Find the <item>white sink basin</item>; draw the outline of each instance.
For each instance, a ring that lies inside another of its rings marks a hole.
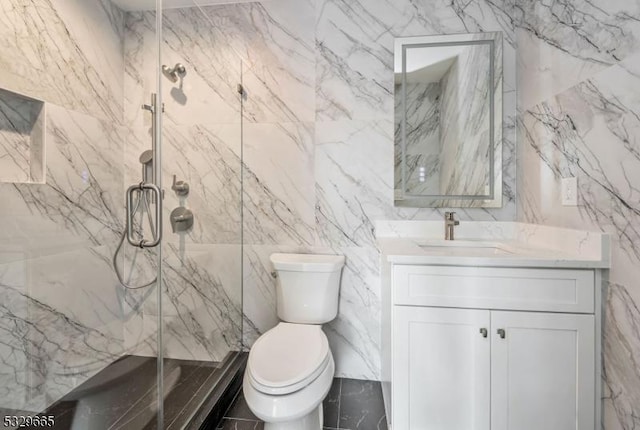
[[[442,240],[435,239],[429,240],[420,241],[417,243],[419,247],[426,250],[439,251],[452,251],[457,253],[461,251],[471,251],[496,254],[503,253],[514,253],[507,245],[497,242],[478,240]]]

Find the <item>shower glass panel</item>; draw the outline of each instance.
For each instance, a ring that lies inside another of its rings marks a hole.
[[[242,346],[242,211],[241,152],[242,146],[241,95],[238,91],[241,80],[241,62],[233,47],[233,23],[224,15],[238,6],[201,6],[195,1],[185,6],[163,10],[161,56],[163,65],[162,98],[164,103],[162,180],[165,185],[162,279],[163,378],[167,395],[165,405],[164,428],[180,428],[176,423],[188,416],[191,429],[204,418],[198,412],[230,367],[237,359]]]
[[[137,250],[122,237],[125,226],[125,190],[132,184],[156,182],[150,161],[160,162],[159,154],[142,153],[152,150],[151,113],[140,106],[150,103],[152,93],[160,94],[158,16],[153,9],[145,13],[122,9],[140,2],[99,0],[53,0],[45,1],[3,0],[0,4],[0,136],[0,332],[0,418],[2,428],[111,429],[155,429],[163,408],[158,372],[162,350],[158,321],[162,321],[156,280],[160,275],[161,247]],[[153,240],[157,196],[140,192],[132,201],[136,207],[132,236]]]

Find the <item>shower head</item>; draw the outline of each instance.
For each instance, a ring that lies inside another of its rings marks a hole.
[[[146,183],[152,181],[153,175],[153,150],[146,150],[140,155],[139,160],[142,165],[142,181]]]
[[[152,162],[153,160],[153,151],[151,150],[146,150],[140,155],[139,160],[141,164],[146,165]]]
[[[180,77],[184,77],[186,74],[186,69],[184,65],[180,63],[178,63],[172,68],[165,65],[162,66],[162,71],[165,76],[173,83],[177,82]]]

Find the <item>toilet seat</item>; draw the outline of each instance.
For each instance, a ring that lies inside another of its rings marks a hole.
[[[281,323],[274,328],[262,335],[255,343],[250,351],[247,368],[247,375],[252,386],[257,390],[265,394],[278,395],[290,394],[303,388],[315,380],[328,366],[331,356],[327,339],[319,325]]]

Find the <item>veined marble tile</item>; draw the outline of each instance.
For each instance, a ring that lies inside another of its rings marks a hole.
[[[317,69],[316,120],[322,122],[339,119],[388,119],[393,117],[393,38],[422,35],[500,31],[504,34],[503,56],[504,70],[504,141],[503,158],[506,163],[515,157],[514,125],[515,121],[515,93],[516,77],[515,35],[512,0],[493,2],[484,1],[462,2],[393,0],[368,4],[338,0],[326,0],[317,4],[317,28],[316,45]],[[495,209],[474,208],[462,210],[469,219],[488,220],[513,220],[515,216],[515,169],[505,163],[503,171],[503,207]],[[414,210],[396,207],[396,216],[403,218],[432,219],[440,216],[438,211],[427,209]]]
[[[512,91],[516,89],[516,31],[514,14],[516,14],[515,4],[517,0],[500,0],[496,1],[478,0],[474,1],[456,0],[451,1],[441,0],[395,0],[404,7],[401,19],[394,25],[393,31],[396,37],[401,37],[465,33],[502,32],[503,42],[504,91]]]
[[[46,208],[38,208],[53,217],[61,216],[66,218],[65,225],[78,231],[82,231],[98,243],[113,243],[115,233],[119,232],[123,222],[121,218],[123,169],[122,163],[123,143],[125,130],[109,121],[101,121],[85,115],[71,112],[48,104],[47,109],[46,181],[60,202],[57,207],[51,202],[39,201]]]
[[[35,319],[30,314],[30,320],[37,321],[36,327],[46,326],[45,333],[38,333],[33,342],[39,342],[38,337],[44,335],[48,341],[40,343],[43,347],[39,352],[44,355],[40,358],[48,362],[45,381],[47,402],[52,402],[58,399],[120,357],[124,352],[121,314],[116,291],[117,285],[111,263],[113,247],[99,247],[88,250],[80,250],[70,253],[52,255],[41,261],[33,261],[30,272],[32,287],[30,293],[34,300],[46,305],[48,311]]]
[[[276,2],[252,3],[206,6],[201,8],[203,18],[207,19],[213,35],[214,48],[218,50],[222,47],[229,52],[230,61],[241,60],[243,70],[243,84],[245,91],[243,113],[245,120],[256,122],[297,122],[312,121],[314,117],[314,10],[312,1],[283,0]],[[214,58],[219,54],[213,53]]]
[[[379,273],[379,262],[380,258],[378,250],[374,248],[334,247],[330,253],[343,254],[346,258],[346,264],[342,273],[338,318],[324,326],[336,363],[336,376],[359,379],[374,380],[380,380],[381,306],[381,297]]]
[[[162,305],[163,337],[163,349],[165,357],[180,359],[210,361],[221,361],[229,351],[242,349],[242,279],[241,266],[242,254],[240,245],[196,244],[177,241],[164,241]],[[127,317],[124,327],[125,348],[132,353],[150,356],[157,354],[157,321],[159,308],[156,286],[141,290],[129,292],[129,302],[137,306]]]
[[[114,243],[124,221],[121,216],[122,198],[122,160],[123,130],[112,123],[95,119],[86,115],[71,112],[49,104],[47,108],[48,115],[46,136],[47,142],[47,159],[46,184],[0,184],[0,194],[5,203],[0,210],[0,219],[14,218],[28,223],[36,216],[46,225],[55,225],[63,228],[79,239],[90,240],[94,245]],[[33,234],[22,227],[13,232],[27,239]]]
[[[368,246],[375,247],[375,219],[394,219],[393,196],[393,122],[388,120],[372,122],[345,121],[318,123],[316,129],[315,175],[317,200],[316,207],[317,232],[319,236],[320,244],[334,246]]]
[[[591,79],[529,110],[524,113],[521,133],[524,145],[522,162],[527,166],[525,184],[545,184],[544,188],[526,187],[522,210],[525,217],[534,212],[541,222],[571,226],[588,225],[597,227],[614,226],[616,231],[625,232],[620,244],[629,252],[639,256],[640,225],[637,204],[640,199],[640,192],[633,184],[640,182],[640,159],[636,145],[629,137],[640,133],[640,127],[635,106],[640,102],[640,91],[636,90],[640,68],[639,56],[634,56],[618,65],[607,69]],[[577,176],[579,184],[579,207],[562,207],[559,193],[561,177]],[[528,166],[541,166],[534,173]]]
[[[636,388],[640,377],[637,364],[633,359],[640,344],[638,333],[640,296],[634,287],[640,274],[640,192],[636,185],[640,180],[640,159],[635,137],[640,135],[637,107],[640,103],[639,78],[640,66],[639,55],[635,54],[622,61],[595,74],[588,79],[522,112],[518,122],[518,132],[522,145],[519,156],[519,217],[532,222],[570,227],[599,229],[612,234],[612,265],[609,275],[604,334],[604,368],[605,400],[604,421],[606,429],[625,429],[638,425],[640,391]],[[572,176],[578,177],[578,207],[561,207],[560,179]]]
[[[101,248],[83,249],[0,265],[0,282],[2,339],[0,375],[2,389],[5,393],[3,407],[27,410],[40,411],[76,386],[83,382],[122,354],[122,325],[118,311],[113,274],[110,261],[111,248]]]
[[[243,126],[244,199],[243,206],[244,242],[251,244],[274,244],[313,245],[315,241],[315,200],[314,163],[313,125],[308,123],[252,124],[248,123]]]
[[[26,99],[9,92],[0,90],[0,172],[0,181],[7,183],[17,183],[31,182],[31,165],[32,159],[31,146],[42,146],[42,135],[38,136],[33,133],[33,129],[42,108],[42,103]]]
[[[121,316],[111,262],[113,245],[122,226],[121,212],[123,131],[112,123],[50,105],[47,109],[47,184],[3,184],[0,189],[4,203],[1,215],[3,222],[3,260],[19,266],[22,282],[2,277],[4,303],[21,302],[26,313],[15,321],[15,332],[8,329],[2,331],[17,336],[19,341],[2,335],[2,342],[10,347],[12,355],[3,357],[3,363],[11,362],[9,357],[15,356],[17,366],[27,366],[16,371],[15,381],[26,386],[15,387],[16,408],[39,411],[119,357],[123,350]],[[20,305],[4,308],[5,315],[20,315]],[[11,325],[12,318],[0,318]],[[12,259],[10,253],[23,255]],[[0,372],[9,377],[10,372]]]
[[[168,243],[164,247],[167,254],[163,261],[164,284],[163,309],[167,309],[163,316],[164,325],[163,342],[167,356],[173,358],[213,361],[221,361],[230,350],[240,350],[242,339],[242,254],[240,245],[185,245],[181,243]]]
[[[39,410],[39,405],[42,401],[42,393],[32,393],[31,386],[42,382],[41,378],[34,383],[34,379],[31,369],[33,363],[30,344],[28,337],[31,327],[29,320],[29,305],[27,264],[22,253],[16,253],[15,261],[0,265],[0,327],[2,334],[0,345],[0,396],[3,400],[2,407],[20,410]]]
[[[607,309],[605,313],[603,349],[604,361],[603,379],[604,415],[604,428],[608,430],[632,428],[640,423],[638,415],[638,405],[640,405],[640,370],[635,359],[640,353],[640,338],[638,328],[640,320],[640,313],[639,309],[640,297],[636,288],[638,272],[638,258],[632,258],[619,248],[614,246],[613,263],[608,286]]]
[[[500,0],[496,1],[482,0],[471,1],[459,0],[393,0],[403,10],[400,17],[394,24],[394,33],[402,37],[438,34],[475,33],[490,31],[502,31],[505,37],[505,42],[515,48],[515,42],[514,9],[516,0]],[[515,79],[512,84],[515,88]]]
[[[276,279],[273,275],[274,271],[268,257],[275,252],[290,252],[290,249],[260,245],[244,245],[243,250],[243,346],[247,349],[251,348],[258,337],[278,324],[276,294]]]
[[[123,52],[124,60],[124,103],[123,110],[124,116],[123,121],[126,126],[133,128],[151,128],[151,116],[148,111],[142,109],[142,104],[149,104],[151,100],[151,93],[158,93],[157,67],[156,26],[155,13],[147,12],[128,12],[125,17]]]
[[[439,0],[435,1],[386,0],[370,4],[362,1],[322,0],[317,7],[316,59],[317,63],[317,104],[316,117],[318,121],[349,119],[367,120],[391,118],[393,106],[393,38],[423,35],[482,32],[487,31],[503,31],[508,45],[512,48],[505,55],[505,60],[512,63],[515,59],[515,41],[513,21],[510,17],[512,8],[511,0],[495,2],[483,1],[464,2]],[[505,79],[508,88],[515,88],[515,64],[510,67],[509,79]]]
[[[177,207],[187,207],[194,212],[194,228],[186,234],[190,241],[196,243],[240,243],[242,230],[241,213],[242,195],[240,150],[242,134],[240,124],[220,125],[168,126],[164,127],[163,153],[163,185],[166,190],[165,199],[163,203],[166,239],[170,237],[176,240],[182,235],[172,233],[170,222],[170,212]],[[187,196],[181,197],[171,190],[173,175],[189,184],[190,190]]]
[[[282,2],[241,4],[167,10],[163,13],[164,30],[163,58],[169,67],[180,61],[187,69],[187,75],[176,84],[163,81],[167,120],[180,125],[207,123],[240,123],[240,98],[236,85],[242,83],[245,90],[243,112],[245,119],[254,122],[284,121],[289,122],[312,121],[314,117],[314,101],[313,6],[308,2],[286,0]],[[127,23],[133,40],[127,52],[131,67],[129,84],[142,88],[155,80],[155,69],[142,64],[154,61],[153,53],[146,45],[153,43],[154,25],[152,12],[134,15]]]
[[[141,313],[133,316],[124,323],[123,331],[124,335],[124,347],[128,354],[149,357],[157,357],[158,353],[158,331],[157,316],[148,314]]]
[[[112,121],[120,121],[122,117],[123,66],[122,33],[124,14],[112,7],[106,8],[103,0],[68,0],[44,0],[36,2],[24,0],[8,0],[0,5],[0,37],[5,41],[0,57],[0,87]]]
[[[162,308],[164,329],[163,334],[163,345],[165,356],[173,358],[212,361],[219,361],[231,350],[241,350],[242,328],[241,250],[240,245],[208,245],[188,243],[177,241],[165,241],[165,257],[163,261],[163,279]],[[159,310],[157,291],[154,286],[141,290],[127,291],[128,313],[124,328],[126,349],[132,353],[151,356],[157,353],[157,318]],[[145,280],[153,280],[153,273],[148,273]]]
[[[391,1],[372,2],[336,0],[321,0],[316,7],[316,121],[345,120],[368,120],[393,118],[393,40],[392,27],[401,14],[400,8]]]
[[[237,87],[242,78],[241,59],[235,51],[230,26],[219,26],[202,10],[198,8],[163,10],[163,34],[164,42],[162,48],[163,61],[171,68],[178,63],[185,64],[187,74],[176,83],[172,83],[163,78],[163,92],[165,105],[165,116],[168,122],[178,125],[235,123],[239,124],[241,120],[241,102]],[[213,19],[220,20],[221,16]]]
[[[242,61],[235,48],[237,35],[231,33],[230,22],[226,17],[211,16],[202,9],[194,8],[168,9],[163,11],[163,34],[162,55],[164,64],[171,68],[180,62],[186,67],[186,75],[174,84],[162,76],[162,96],[165,107],[164,119],[166,124],[180,126],[203,124],[239,124],[241,120],[241,99],[236,87],[242,80]],[[155,12],[134,12],[127,14],[125,45],[125,120],[133,127],[150,127],[151,117],[139,107],[144,103],[149,103],[150,93],[157,93],[156,36]],[[235,6],[216,8],[220,11],[240,11]]]
[[[244,45],[240,54],[244,59],[243,86],[247,92],[243,108],[244,117],[251,122],[310,122],[315,120],[315,59],[314,44],[315,30],[314,23],[315,13],[314,2],[309,0],[284,0],[276,2],[250,3],[242,6],[243,31],[241,38]]]
[[[162,55],[164,64],[171,68],[180,62],[186,67],[186,75],[174,84],[163,76],[161,78],[165,125],[184,125],[241,123],[241,102],[236,85],[241,82],[241,59],[234,50],[230,35],[224,33],[225,28],[216,26],[202,10],[195,8],[169,9],[163,11],[163,34]],[[129,12],[126,17],[125,58],[125,121],[132,127],[151,127],[151,116],[141,108],[141,104],[149,104],[151,93],[157,93],[156,34],[156,12]]]
[[[163,215],[165,238],[173,238],[186,237],[189,243],[239,243],[241,232],[241,171],[240,150],[241,128],[239,124],[181,126],[165,125],[163,136],[163,186],[165,193],[163,204]],[[125,164],[126,168],[125,189],[140,182],[142,178],[142,166],[139,160],[140,155],[151,148],[151,138],[147,129],[138,129],[130,130],[125,147]],[[194,213],[194,226],[189,232],[174,234],[170,224],[170,212],[179,207],[186,207]],[[190,190],[188,196],[179,196],[171,189],[174,174],[178,181],[184,181],[189,184]],[[144,223],[148,225],[145,213]],[[135,219],[140,220],[140,212]]]
[[[114,99],[107,100],[115,111],[115,119],[121,121],[123,112],[123,94],[124,86],[123,79],[124,59],[123,52],[124,38],[125,12],[116,6],[109,0],[49,0],[59,17],[66,25],[67,35],[74,43],[73,50],[79,50],[85,56],[90,66],[95,68],[95,75],[90,78],[95,81],[93,92],[99,92],[102,96],[107,88]],[[75,79],[83,78],[87,79],[83,73],[74,71]],[[95,104],[101,104],[106,101],[95,100],[87,107],[94,108]],[[69,68],[76,68],[78,64],[72,64]],[[87,112],[96,116],[92,109]]]
[[[519,1],[515,18],[518,29],[519,59],[521,91],[521,105],[525,110],[589,78],[600,71],[624,59],[640,47],[638,40],[640,33],[640,6],[637,2],[621,1],[604,2],[583,0],[550,2],[541,0],[529,1]]]

